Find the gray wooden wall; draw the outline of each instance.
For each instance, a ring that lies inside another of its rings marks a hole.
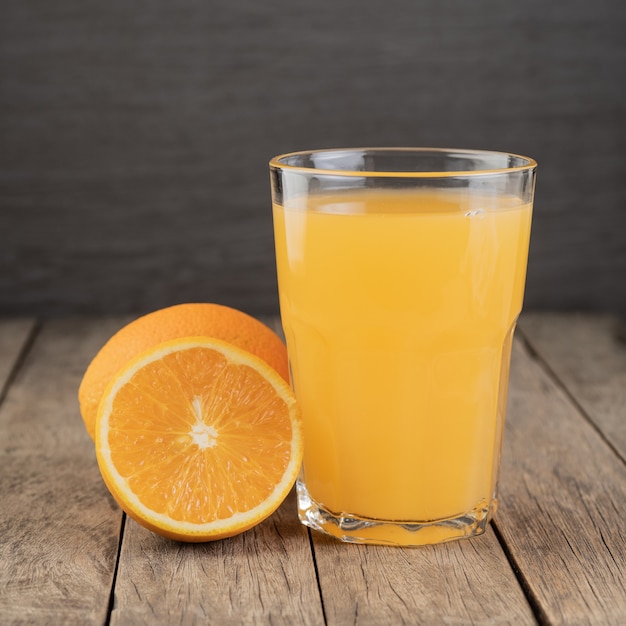
[[[267,161],[274,154],[297,149],[366,145],[428,145],[509,150],[535,157],[540,164],[526,299],[526,308],[626,310],[626,212],[625,133],[626,4],[621,0],[522,1],[484,0],[317,0],[180,0],[2,0],[0,4],[0,315],[139,312],[182,301],[214,300],[256,313],[274,312],[277,306]]]

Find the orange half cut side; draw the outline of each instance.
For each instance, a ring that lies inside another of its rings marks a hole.
[[[275,511],[291,489],[300,468],[303,448],[300,414],[292,391],[282,377],[262,360],[243,350],[222,341],[205,337],[188,337],[159,344],[136,357],[113,378],[101,401],[96,422],[96,456],[105,483],[123,510],[140,524],[161,535],[184,541],[204,541],[229,537],[251,528]]]

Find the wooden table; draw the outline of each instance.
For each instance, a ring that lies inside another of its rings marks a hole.
[[[92,446],[80,419],[75,392],[90,357],[126,319],[58,319],[41,322],[23,319],[0,320],[0,530],[0,624],[444,624],[626,624],[626,337],[619,320],[606,316],[524,314],[516,335],[500,488],[500,508],[487,534],[475,539],[416,549],[346,545],[309,531],[297,522],[293,493],[275,515],[251,531],[231,539],[205,544],[182,544],[155,536],[122,515],[101,481]]]

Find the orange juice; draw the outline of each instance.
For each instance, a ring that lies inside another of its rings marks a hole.
[[[327,511],[383,520],[431,521],[452,518],[477,509],[492,511],[500,452],[512,334],[522,304],[532,207],[511,196],[469,193],[468,189],[376,190],[304,194],[274,209],[275,239],[281,311],[292,371],[292,382],[303,413],[305,429],[304,481],[309,495]]]

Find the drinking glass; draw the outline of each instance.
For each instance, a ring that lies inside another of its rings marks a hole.
[[[414,148],[365,148],[306,151],[277,156],[270,163],[276,257],[281,316],[289,355],[291,380],[304,420],[304,463],[297,485],[299,519],[306,525],[348,542],[406,545],[430,544],[482,534],[495,511],[513,332],[522,306],[529,242],[536,167],[534,159],[507,153],[473,150]]]

